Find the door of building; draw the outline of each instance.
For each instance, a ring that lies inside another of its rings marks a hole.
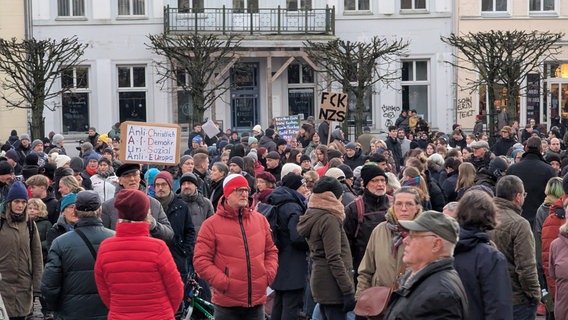
[[[231,91],[231,127],[235,130],[242,132],[246,131],[250,132],[255,125],[260,123],[259,110],[259,93],[258,70],[258,63],[245,63],[240,65],[231,72],[231,80],[233,88]]]
[[[568,79],[551,79],[548,83],[548,90],[547,99],[548,103],[547,114],[547,125],[549,129],[552,125],[556,124],[554,120],[564,121],[568,120]]]

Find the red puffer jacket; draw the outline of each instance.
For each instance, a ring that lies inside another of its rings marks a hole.
[[[179,307],[183,297],[183,283],[168,247],[162,240],[149,237],[149,227],[147,223],[118,223],[115,237],[106,239],[100,246],[97,256],[95,267],[95,279],[100,296],[103,302],[109,309],[108,320],[118,319],[174,319],[174,313]]]
[[[216,214],[204,221],[199,232],[195,246],[193,262],[196,272],[214,288],[212,302],[223,307],[251,307],[266,303],[266,289],[274,280],[278,265],[278,251],[272,240],[269,224],[265,217],[247,207],[242,210],[242,215],[235,209],[226,205],[223,197],[218,204]]]
[[[542,242],[542,263],[546,279],[548,290],[553,297],[555,296],[556,288],[555,280],[550,277],[550,263],[549,259],[550,255],[550,245],[559,235],[559,228],[565,223],[565,213],[563,207],[563,201],[567,196],[565,195],[550,206],[549,213],[543,224],[541,236]]]

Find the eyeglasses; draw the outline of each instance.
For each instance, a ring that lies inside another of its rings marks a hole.
[[[156,183],[154,184],[155,188],[164,188],[168,186],[170,186],[166,183]]]
[[[523,193],[523,197],[525,197],[526,198],[528,194],[529,193],[525,192]]]
[[[406,237],[411,241],[417,238],[432,237],[439,237],[436,235],[432,234],[422,235],[410,234]]]
[[[243,194],[243,193],[247,193],[247,195],[250,191],[250,189],[248,188],[237,188],[236,190],[235,188],[233,192]]]

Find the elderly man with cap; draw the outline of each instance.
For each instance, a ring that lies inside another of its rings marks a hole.
[[[488,142],[480,139],[479,141],[472,142],[470,146],[472,150],[472,154],[469,160],[474,166],[478,172],[483,168],[488,169],[490,161],[496,156],[490,151]]]
[[[197,177],[191,171],[183,174],[180,180],[180,188],[179,197],[188,207],[195,230],[195,235],[197,235],[203,222],[214,214],[214,209],[211,201],[198,192],[199,183]]]
[[[368,163],[361,170],[361,177],[363,181],[363,194],[345,207],[345,211],[346,217],[344,223],[345,231],[350,242],[351,250],[353,257],[353,262],[354,270],[357,270],[362,259],[372,231],[377,225],[386,220],[385,215],[390,205],[390,200],[387,194],[386,195],[388,178],[383,170],[373,163]],[[355,279],[358,277],[355,271]]]
[[[154,177],[154,187],[155,193],[154,198],[158,200],[162,206],[171,225],[174,232],[174,236],[172,240],[166,241],[184,283],[189,273],[192,269],[190,267],[192,260],[196,233],[189,208],[182,199],[178,198],[172,190],[173,182],[173,178],[168,171],[161,171]]]
[[[150,227],[150,235],[153,237],[168,241],[172,239],[174,235],[171,225],[159,201],[153,198],[149,197],[151,214],[149,219]],[[119,185],[116,189],[116,193],[117,195],[122,189],[138,190],[142,190],[140,172],[140,165],[136,164],[124,164],[117,170],[116,174],[119,180]],[[115,198],[105,201],[102,206],[102,217],[103,225],[109,229],[116,230],[116,226],[118,218],[118,213],[115,207],[115,202],[116,196],[115,194]]]
[[[64,234],[54,240],[49,251],[41,286],[42,294],[49,308],[57,313],[57,317],[61,319],[78,319],[82,318],[95,319],[107,319],[108,310],[99,297],[96,286],[94,275],[94,269],[97,250],[102,241],[113,236],[115,232],[104,227],[99,217],[101,212],[101,202],[98,194],[94,191],[81,191],[76,195],[75,204],[73,211],[78,220],[75,225],[75,231]]]
[[[426,319],[430,318],[449,319],[468,319],[468,305],[467,296],[459,276],[453,265],[453,251],[458,240],[459,230],[459,225],[455,219],[436,211],[426,211],[413,220],[399,221],[400,225],[409,232],[403,241],[405,245],[403,260],[409,271],[399,279],[399,287],[392,294],[384,319]]]
[[[100,245],[95,266],[95,279],[99,295],[109,310],[108,319],[174,319],[174,315],[183,300],[183,284],[173,258],[165,242],[149,236],[150,223],[154,220],[150,213],[151,199],[144,192],[134,189],[121,189],[113,200],[113,205],[117,212],[116,236],[106,240]]]
[[[271,317],[275,319],[298,319],[299,314],[302,309],[305,285],[305,278],[299,275],[308,275],[308,264],[306,258],[308,247],[305,239],[298,234],[296,227],[300,218],[307,209],[305,202],[308,191],[303,177],[292,172],[282,177],[282,186],[276,188],[268,197],[267,202],[278,208],[278,221],[288,222],[279,224],[277,230],[273,230],[278,249],[278,270],[274,282],[270,287],[276,291]]]
[[[197,238],[194,257],[194,267],[197,272],[214,290],[212,301],[215,306],[215,317],[221,319],[239,319],[264,320],[264,305],[266,301],[266,288],[275,280],[278,264],[278,251],[273,242],[269,224],[265,217],[249,207],[249,194],[250,190],[247,180],[240,174],[231,174],[225,178],[223,185],[223,196],[218,203],[216,214],[203,222]]]
[[[28,195],[25,185],[19,181],[13,183],[3,204],[3,208],[0,214],[0,272],[2,276],[0,280],[0,295],[4,302],[9,319],[23,320],[32,312],[33,302],[33,297],[39,296],[41,275],[43,270],[42,247],[36,223],[29,219],[26,211]]]

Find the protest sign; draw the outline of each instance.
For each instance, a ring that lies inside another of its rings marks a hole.
[[[346,117],[348,101],[348,97],[347,93],[333,92],[322,92],[320,103],[319,119],[322,120],[342,122],[344,121]]]
[[[278,117],[274,118],[275,120],[275,126],[276,130],[281,138],[285,139],[287,141],[292,138],[296,136],[299,131],[300,127],[300,115],[291,115],[293,116]]]
[[[181,141],[181,129],[179,125],[173,124],[168,124],[127,121],[121,124],[120,160],[125,163],[142,163],[164,165],[176,165],[179,161]]]
[[[209,119],[207,122],[202,125],[202,128],[206,135],[211,138],[215,137],[220,131],[213,120]]]

